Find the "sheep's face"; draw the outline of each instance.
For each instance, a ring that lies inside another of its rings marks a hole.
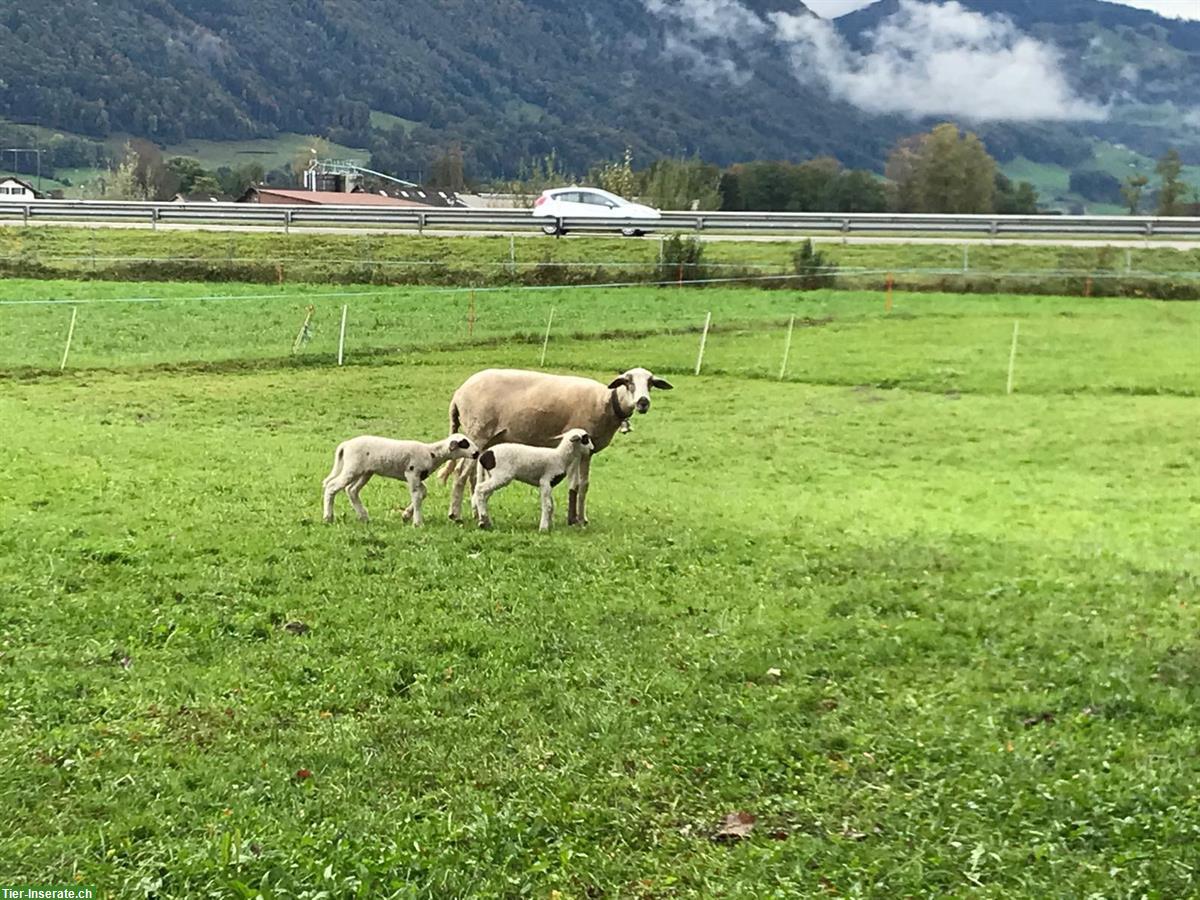
[[[449,445],[451,453],[451,458],[464,458],[477,459],[479,455],[479,449],[471,440],[464,435],[456,433],[450,436],[449,441]]]
[[[674,386],[664,379],[656,377],[652,372],[644,368],[633,368],[623,373],[609,385],[610,389],[625,388],[629,391],[635,410],[640,414],[646,413],[651,406],[650,391],[653,388],[664,390],[672,390]]]
[[[576,428],[568,431],[564,434],[563,439],[573,447],[585,455],[591,454],[594,446],[590,436],[585,430]]]

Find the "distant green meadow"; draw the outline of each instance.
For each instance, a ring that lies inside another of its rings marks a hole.
[[[897,293],[888,312],[881,292],[658,288],[493,291],[247,284],[8,281],[0,282],[0,798],[0,884],[95,884],[105,896],[372,897],[1187,897],[1200,893],[1200,711],[1200,478],[1200,305],[1136,300]],[[362,492],[373,521],[361,525],[340,497],[336,524],[320,523],[320,485],[338,441],[360,432],[431,439],[445,434],[448,397],[471,372],[490,365],[538,366],[552,309],[544,369],[602,378],[641,364],[674,382],[594,463],[587,529],[566,528],[538,535],[536,492],[517,486],[495,495],[492,533],[445,521],[447,490],[432,482],[421,531],[401,521],[405,487],[377,478]],[[705,314],[713,314],[701,376],[693,375]],[[741,839],[721,832],[731,813],[754,825]],[[342,308],[347,307],[346,365],[335,365]],[[65,372],[58,372],[73,307],[77,321]],[[1015,323],[1019,325],[1011,396],[1005,391]]]

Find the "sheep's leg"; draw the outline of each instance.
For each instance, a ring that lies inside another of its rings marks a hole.
[[[488,509],[488,500],[492,493],[508,484],[513,478],[500,479],[493,475],[485,480],[478,481],[473,492],[472,501],[478,520],[479,527],[485,529],[491,528],[492,524]]]
[[[577,481],[573,476],[568,493],[568,510],[567,521],[568,525],[574,525],[577,521],[578,495]]]
[[[468,480],[472,478],[474,471],[474,466],[469,460],[464,460],[453,475],[454,483],[452,487],[449,514],[449,518],[454,521],[461,521],[461,510],[464,491]]]
[[[590,463],[590,456],[580,459],[578,466],[578,502],[576,524],[587,526],[588,522],[586,512],[586,501],[589,485]]]
[[[554,511],[553,492],[553,488],[549,481],[543,481],[540,486],[541,500],[541,517],[539,528],[539,532],[549,532]]]
[[[323,519],[327,524],[334,520],[334,502],[336,494],[346,488],[353,482],[354,477],[343,473],[336,475],[332,474],[323,480]]]
[[[407,479],[411,495],[411,500],[410,504],[412,523],[415,528],[423,525],[422,504],[427,492],[426,486],[416,473],[411,473]]]
[[[367,511],[359,499],[359,492],[366,484],[370,480],[372,473],[368,473],[361,476],[357,479],[346,486],[345,490],[352,506],[360,519],[365,522],[369,520]]]

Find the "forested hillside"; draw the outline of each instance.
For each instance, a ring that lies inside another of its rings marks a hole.
[[[526,161],[553,151],[574,172],[631,147],[639,160],[697,154],[714,163],[833,155],[848,166],[879,169],[896,139],[947,117],[895,111],[868,111],[809,74],[801,47],[779,41],[779,15],[807,22],[808,11],[796,0],[723,0],[719,4],[676,0],[337,0],[104,0],[59,0],[55,3],[12,0],[0,6],[0,118],[98,138],[114,134],[139,136],[167,146],[191,138],[237,140],[289,132],[327,136],[346,145],[371,148],[381,160],[430,161],[454,143],[462,146],[467,170],[477,177],[512,175]],[[1070,166],[1088,158],[1095,138],[1123,141],[1154,156],[1172,144],[1195,156],[1200,84],[1200,23],[1178,23],[1096,0],[964,0],[965,7],[1007,14],[1020,28],[1069,52],[1071,87],[1105,107],[1105,114],[1087,122],[989,121],[986,107],[971,124],[1001,161],[1019,156]],[[898,0],[886,0],[837,23],[846,45],[862,52],[874,27],[898,9]]]

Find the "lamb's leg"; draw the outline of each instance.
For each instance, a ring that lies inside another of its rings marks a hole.
[[[491,528],[492,524],[488,509],[488,500],[490,495],[510,482],[512,478],[501,479],[493,476],[478,481],[473,492],[472,502],[477,514],[479,527],[485,529]]]
[[[589,485],[590,463],[590,456],[586,456],[579,461],[578,468],[578,503],[576,524],[587,525],[588,521],[586,513],[586,501]]]
[[[554,511],[553,494],[553,488],[549,481],[543,481],[540,486],[541,500],[541,518],[539,526],[539,532],[549,532]]]
[[[452,487],[449,514],[449,518],[454,521],[461,521],[461,510],[464,491],[468,480],[472,477],[474,466],[469,460],[464,460],[459,466],[453,477],[455,482]]]
[[[369,520],[367,511],[359,499],[359,492],[366,484],[370,479],[373,473],[368,473],[361,476],[346,486],[345,490],[352,506],[358,515],[359,519],[365,522]]]
[[[348,487],[355,480],[352,475],[348,477],[344,474],[332,475],[326,478],[323,483],[323,521],[330,524],[334,519],[334,500],[337,493]]]
[[[577,523],[578,495],[577,476],[572,476],[568,493],[568,512],[567,521],[568,525],[573,525]]]
[[[422,504],[427,492],[426,486],[416,473],[409,473],[407,480],[411,495],[410,509],[412,510],[412,523],[415,528],[423,525]]]

